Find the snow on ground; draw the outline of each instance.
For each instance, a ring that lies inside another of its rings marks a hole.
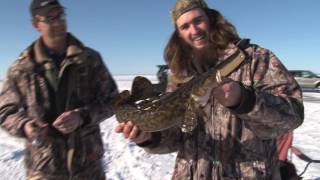
[[[297,147],[313,159],[320,160],[320,130],[319,132],[320,126],[320,93],[311,93],[309,92],[304,94],[305,118],[304,123],[294,131],[294,138],[293,145]],[[320,164],[311,164],[308,168],[306,173],[303,176],[307,179],[316,179],[320,180]],[[302,172],[306,164],[307,163],[292,155],[293,161],[299,171]]]
[[[101,123],[102,134],[104,142],[105,153],[103,161],[106,174],[108,180],[169,180],[174,166],[175,157],[175,153],[163,155],[153,155],[146,153],[140,148],[124,139],[121,135],[114,133],[114,128],[116,124],[116,118],[112,117]],[[320,159],[320,132],[318,128],[320,128],[320,93],[306,92],[304,94],[305,116],[305,122],[295,132],[293,144],[312,158],[316,159]],[[6,132],[0,130],[0,179],[11,180],[21,180],[25,178],[24,174],[23,159],[24,149],[23,140],[9,136]],[[315,179],[320,180],[320,164],[311,164],[304,175],[304,179]],[[115,76],[118,86],[120,90],[130,89],[133,76],[122,76]],[[293,162],[297,167],[299,173],[302,172],[306,164],[306,162],[300,160],[293,155],[291,155]],[[156,76],[146,76],[154,82],[156,82]]]

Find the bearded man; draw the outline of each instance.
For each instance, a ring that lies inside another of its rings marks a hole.
[[[237,57],[241,51],[245,56],[241,64],[225,77],[220,78],[218,87],[207,89],[211,90],[206,92],[206,96],[194,98],[202,113],[198,114],[196,127],[190,132],[184,132],[179,126],[158,132],[143,132],[131,122],[125,123],[119,123],[115,130],[136,143],[150,153],[165,153],[178,152],[176,163],[172,179],[176,180],[197,179],[281,179],[276,142],[278,136],[291,131],[299,126],[303,122],[304,114],[301,90],[297,83],[280,61],[271,51],[254,44],[250,44],[249,40],[241,39],[238,34],[235,27],[224,18],[219,11],[209,8],[203,0],[178,0],[171,12],[175,29],[165,49],[164,57],[170,69],[167,89],[168,93],[174,91],[182,84],[191,77],[201,75],[211,69],[216,68],[221,64]]]

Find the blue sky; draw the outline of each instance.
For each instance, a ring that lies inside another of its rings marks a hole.
[[[152,74],[157,71],[156,64],[163,64],[163,49],[173,30],[169,11],[175,2],[175,0],[83,0],[60,0],[67,10],[68,29],[85,44],[99,51],[112,74]],[[320,60],[320,20],[320,0],[270,0],[266,1],[250,0],[237,1],[233,0],[206,0],[210,7],[217,9],[230,21],[236,26],[241,37],[250,38],[252,43],[258,44],[273,51],[288,69],[308,69],[320,73],[320,68],[318,60]],[[0,79],[4,78],[8,68],[18,56],[20,52],[40,35],[32,28],[29,10],[29,0],[2,0],[0,11],[1,26],[0,31]]]

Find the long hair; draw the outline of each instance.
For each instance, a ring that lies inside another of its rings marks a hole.
[[[165,48],[164,53],[164,58],[166,62],[169,66],[172,72],[176,79],[182,80],[192,74],[191,64],[192,52],[192,47],[186,43],[181,37],[180,39],[178,31],[176,26],[175,30],[171,36]],[[212,9],[203,9],[209,19],[210,33],[209,41],[212,47],[213,54],[216,59],[222,54],[224,50],[228,45],[229,43],[234,42],[240,39],[237,32],[235,27],[222,16],[221,13],[216,10]]]

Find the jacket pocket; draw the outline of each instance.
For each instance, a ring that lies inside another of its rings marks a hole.
[[[75,69],[76,83],[75,85],[76,91],[77,96],[81,102],[86,103],[88,102],[93,94],[90,88],[93,88],[89,85],[91,84],[90,81],[94,81],[94,79],[91,79],[90,76],[90,70],[88,66],[87,66],[82,65]]]
[[[239,167],[241,174],[242,178],[247,179],[253,179],[251,180],[260,179],[266,179],[266,167],[265,162],[261,161],[250,161],[246,162],[241,162],[239,163]]]
[[[65,158],[66,160],[66,154],[65,152],[66,146],[63,140],[59,138],[48,138],[50,137],[43,139],[41,143],[38,144],[33,141],[27,140],[26,158],[26,162],[27,168],[32,170],[33,171],[40,171],[44,173],[53,174],[66,174],[67,172],[66,163]]]
[[[85,167],[91,164],[96,161],[100,160],[103,156],[104,152],[102,139],[100,135],[100,131],[95,131],[91,133],[81,137],[77,143],[77,147],[75,150],[74,165],[75,165],[80,168]]]

